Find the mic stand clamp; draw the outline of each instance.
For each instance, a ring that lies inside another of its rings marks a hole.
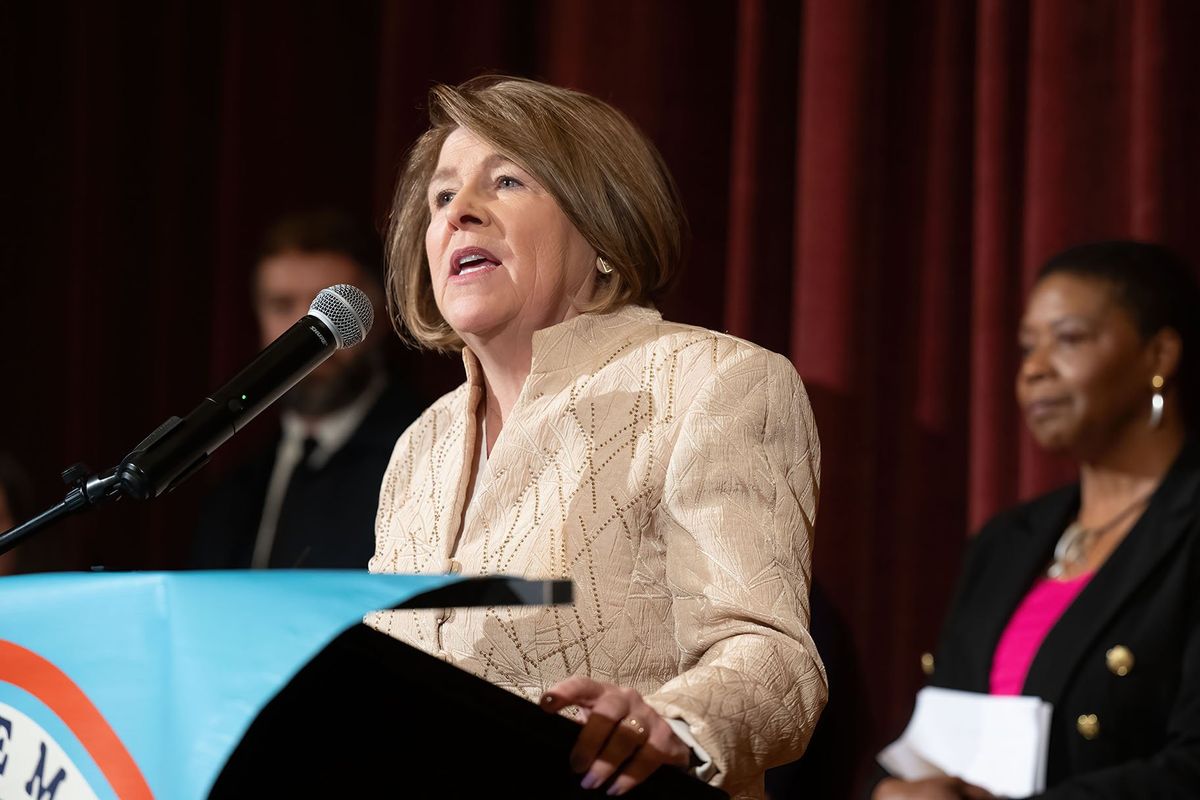
[[[85,464],[77,463],[63,471],[62,478],[69,488],[64,500],[26,522],[0,534],[0,554],[7,552],[25,537],[62,517],[119,499],[122,493],[123,486],[115,468],[102,474],[94,474]]]
[[[173,416],[153,431],[119,465],[100,474],[93,473],[86,464],[77,463],[62,471],[63,482],[70,488],[64,500],[26,522],[0,534],[0,556],[12,548],[21,540],[62,517],[119,499],[124,494],[141,500],[152,496],[145,487],[145,480],[140,470],[136,469],[136,458],[179,426],[183,420]],[[172,488],[206,462],[207,453],[173,482]]]
[[[101,475],[93,474],[87,464],[77,463],[62,471],[62,477],[65,484],[71,488],[63,501],[70,511],[82,510],[86,506],[95,506],[120,498],[122,486],[114,468]]]

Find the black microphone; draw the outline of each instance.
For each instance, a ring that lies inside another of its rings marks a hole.
[[[176,486],[206,463],[211,453],[338,349],[355,346],[365,338],[373,322],[373,309],[367,296],[353,285],[341,284],[322,290],[312,302],[309,312],[268,346],[251,363],[184,418],[172,417],[141,442],[115,469],[115,478],[124,494],[139,499],[154,498]]]

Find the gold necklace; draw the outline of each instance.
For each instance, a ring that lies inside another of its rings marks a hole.
[[[1085,561],[1087,552],[1093,541],[1102,534],[1110,530],[1135,510],[1145,505],[1150,498],[1148,494],[1136,500],[1100,526],[1088,529],[1076,519],[1065,530],[1056,544],[1053,563],[1046,571],[1049,578],[1058,579],[1071,567],[1082,565]]]

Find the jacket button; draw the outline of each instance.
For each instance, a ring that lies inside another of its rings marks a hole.
[[[1085,715],[1080,715],[1077,720],[1077,730],[1083,738],[1090,741],[1096,739],[1100,732],[1100,725],[1097,715],[1093,714],[1087,714]]]
[[[922,672],[927,676],[932,676],[935,668],[935,659],[933,653],[926,652],[921,655],[920,661]]]
[[[1133,668],[1135,661],[1133,653],[1126,647],[1122,645],[1117,645],[1110,649],[1106,653],[1106,664],[1108,668],[1114,675],[1125,677]]]

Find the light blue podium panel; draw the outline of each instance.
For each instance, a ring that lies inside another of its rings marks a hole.
[[[204,797],[247,728],[267,702],[320,650],[369,611],[387,608],[550,603],[570,601],[569,582],[451,576],[374,575],[357,571],[298,570],[294,571],[46,574],[0,578],[0,797],[45,800],[157,797],[172,800]]]

